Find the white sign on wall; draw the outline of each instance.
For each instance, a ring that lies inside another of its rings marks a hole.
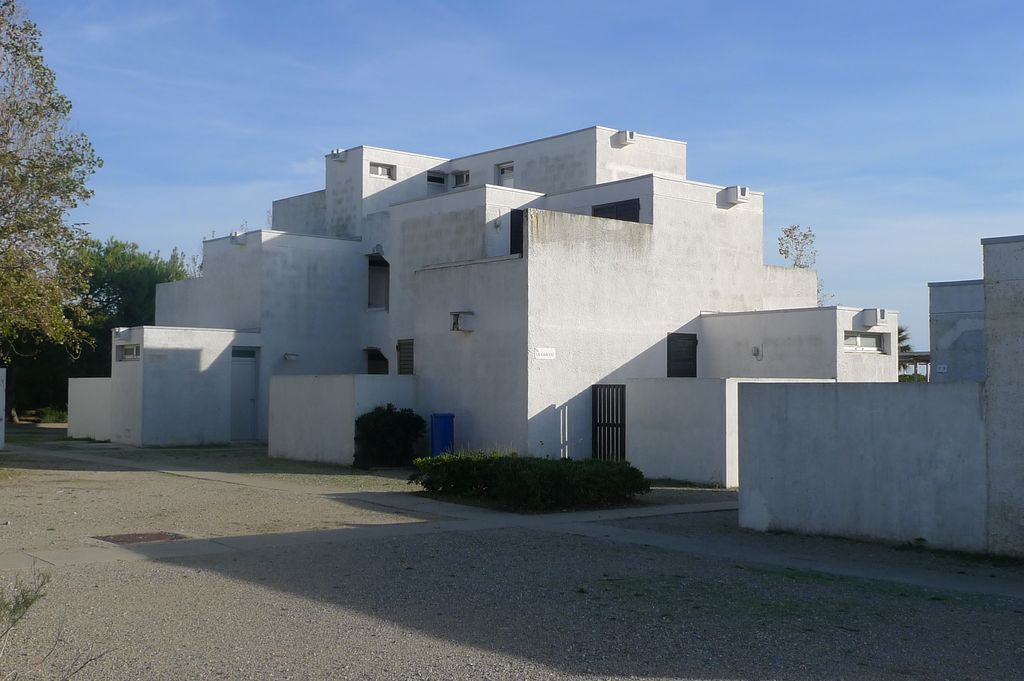
[[[535,350],[535,359],[542,360],[552,360],[556,359],[556,348],[537,347]]]

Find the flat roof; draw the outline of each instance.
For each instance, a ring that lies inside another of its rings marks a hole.
[[[579,129],[496,148],[452,158],[447,158],[407,151],[369,145],[358,145],[344,149],[346,152],[361,148],[378,150],[411,155],[447,162],[453,162],[478,156],[494,153],[527,145],[543,142],[592,130],[604,130],[617,132],[621,129],[600,125],[593,125]],[[637,136],[650,139],[674,143],[684,145],[688,144],[684,141],[649,135],[637,132]]]
[[[1024,242],[1024,235],[1016,235],[1014,236],[1009,236],[986,238],[981,239],[981,245],[987,245],[1018,242]]]

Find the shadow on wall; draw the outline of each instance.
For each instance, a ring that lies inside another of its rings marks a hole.
[[[551,404],[528,419],[528,453],[534,456],[582,459],[592,457],[592,397],[591,384],[560,404]],[[638,378],[665,378],[667,374],[667,333],[696,333],[701,319],[697,317],[672,332],[667,330],[664,337],[616,369],[595,380],[593,384],[612,384]]]

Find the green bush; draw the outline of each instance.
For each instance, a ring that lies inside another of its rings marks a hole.
[[[641,472],[627,463],[617,463],[595,460],[566,460],[516,456],[492,452],[472,452],[459,454],[447,454],[432,458],[419,458],[413,462],[421,472],[414,478],[428,493],[489,501],[504,509],[534,511],[593,507],[628,501],[634,496],[650,489]]]
[[[397,466],[407,466],[411,464],[414,456],[413,447],[416,440],[424,434],[426,426],[424,419],[410,409],[398,409],[390,403],[385,407],[378,407],[358,417],[355,422],[355,440],[356,448],[353,465],[358,468]]]
[[[55,407],[45,407],[39,411],[39,422],[44,424],[61,423],[67,423],[68,419],[68,415],[66,410]]]

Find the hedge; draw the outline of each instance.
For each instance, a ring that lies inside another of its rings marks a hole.
[[[407,466],[412,462],[414,455],[413,449],[415,441],[424,433],[426,425],[424,419],[410,409],[398,409],[390,403],[385,406],[380,406],[358,417],[355,422],[355,450],[353,466],[358,468],[398,466]]]
[[[471,452],[416,459],[413,464],[421,471],[414,478],[428,493],[489,501],[503,509],[533,511],[596,507],[629,501],[637,494],[648,492],[650,488],[641,472],[627,463],[618,463],[596,460],[566,460],[525,457],[493,452]]]

